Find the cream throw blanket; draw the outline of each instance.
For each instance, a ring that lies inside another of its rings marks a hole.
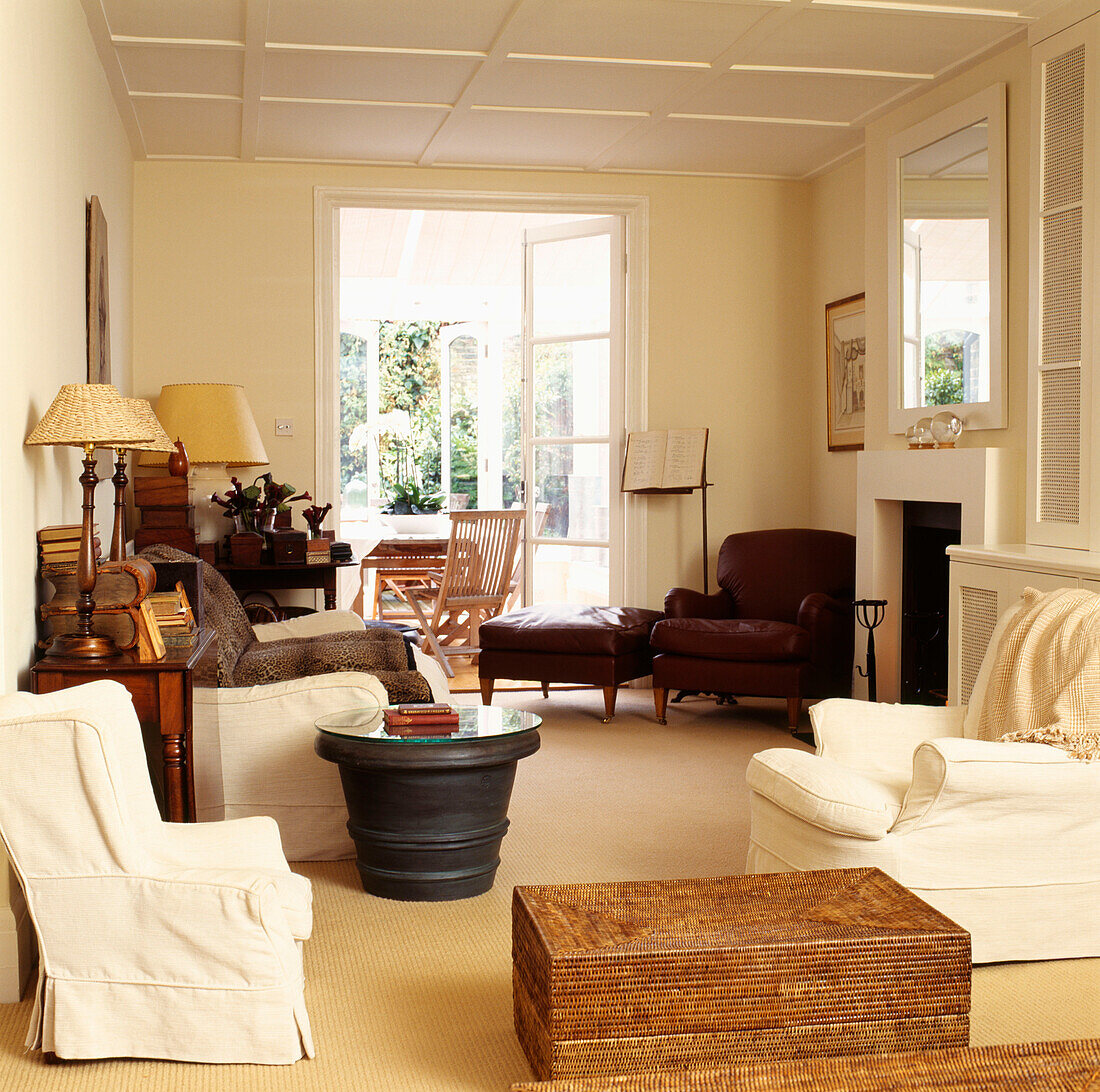
[[[1002,630],[997,647],[986,654],[995,656],[974,734],[979,739],[1050,744],[1086,761],[1100,757],[1100,594],[1091,591],[1065,588],[1047,594],[1028,587]]]

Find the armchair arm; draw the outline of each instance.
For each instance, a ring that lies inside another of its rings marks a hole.
[[[1048,745],[1007,743],[955,738],[931,740],[919,746],[914,757],[913,782],[892,833],[906,844],[904,859],[910,862],[907,885],[953,888],[1071,885],[1078,891],[1082,884],[1100,882],[1100,857],[1095,850],[1100,838],[1100,764],[1079,761]]]
[[[750,789],[765,797],[787,812],[818,828],[834,833],[867,840],[879,840],[887,834],[901,807],[901,792],[832,761],[792,748],[774,748],[755,754],[746,770],[746,779]]]
[[[811,593],[804,598],[797,613],[796,624],[807,631],[811,640],[812,694],[828,696],[850,696],[851,684],[854,638],[854,617],[851,603],[837,600],[823,593]]]
[[[839,698],[831,698],[814,705],[809,709],[818,755],[874,777],[902,779],[906,785],[911,778],[914,749],[926,740],[960,735],[967,707],[894,705]]]
[[[156,843],[148,847],[149,853],[168,869],[186,869],[200,866],[211,868],[252,868],[276,872],[290,872],[281,844],[278,824],[269,816],[255,816],[209,823],[162,823],[156,830]]]
[[[963,822],[963,809],[971,814],[970,823],[996,822],[1006,846],[1014,853],[1020,844],[1010,831],[1019,826],[1020,840],[1033,839],[1036,816],[1049,829],[1090,827],[1093,847],[1100,832],[1100,765],[1071,758],[1066,752],[1046,744],[1008,743],[960,738],[926,740],[913,754],[913,780],[894,831],[904,834],[948,814],[953,824]],[[1096,870],[1100,876],[1100,860]]]
[[[674,587],[665,595],[664,606],[665,616],[669,618],[732,618],[735,614],[734,603],[731,596],[723,589],[709,595],[686,588]]]
[[[279,622],[254,625],[253,630],[258,640],[262,642],[268,642],[285,638],[310,637],[337,632],[352,631],[360,631],[365,628],[363,619],[353,611],[341,610],[320,611]]]

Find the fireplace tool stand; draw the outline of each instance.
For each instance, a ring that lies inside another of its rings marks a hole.
[[[862,599],[854,602],[856,619],[867,631],[866,660],[866,669],[857,665],[856,669],[860,676],[868,680],[868,699],[872,702],[877,702],[877,674],[875,654],[874,631],[884,619],[887,600]]]

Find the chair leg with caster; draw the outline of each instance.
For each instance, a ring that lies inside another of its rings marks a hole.
[[[659,724],[667,724],[666,713],[668,695],[668,689],[664,688],[654,687],[654,698],[656,719]]]
[[[541,684],[542,695],[544,699],[548,699],[549,695],[549,683],[544,680]]]
[[[799,696],[787,697],[787,707],[789,728],[793,732],[797,732],[801,710],[802,699]]]
[[[605,714],[603,719],[603,723],[610,723],[614,716],[617,696],[617,687],[613,686],[603,687],[604,706]]]

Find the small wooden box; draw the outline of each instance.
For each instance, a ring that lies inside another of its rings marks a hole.
[[[516,1034],[537,1077],[542,1080],[721,1066],[747,1061],[804,1056],[895,1052],[968,1045],[970,997],[970,934],[875,868],[687,880],[516,887],[513,899],[513,994]]]
[[[158,476],[136,477],[133,482],[135,504],[139,507],[150,506],[184,506],[192,503],[190,495],[188,479],[184,477]]]
[[[270,534],[273,558],[276,564],[305,564],[307,535],[304,531],[278,528]]]
[[[137,529],[134,536],[135,548],[139,551],[150,545],[159,543],[171,546],[188,553],[194,553],[196,548],[196,534],[193,528],[187,527],[148,527],[143,525]]]
[[[307,539],[306,546],[306,564],[328,564],[331,560],[331,555],[329,541],[322,538]]]

